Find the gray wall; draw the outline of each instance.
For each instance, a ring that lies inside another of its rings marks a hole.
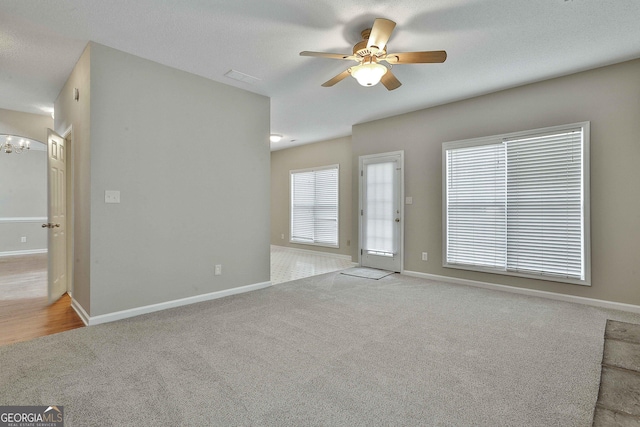
[[[90,214],[90,254],[87,266],[90,270],[90,311],[83,307],[93,316],[269,281],[269,181],[270,159],[268,138],[270,115],[268,98],[174,69],[91,42],[90,50],[90,125],[88,149],[90,154],[89,189],[83,191],[81,197],[89,196]],[[121,194],[121,204],[104,204],[104,190],[118,190]],[[222,276],[214,276],[214,264],[222,264]]]
[[[271,244],[302,249],[326,252],[351,256],[351,247],[353,243],[351,235],[351,198],[352,164],[351,136],[327,141],[275,151],[271,153]],[[289,171],[329,165],[340,164],[339,187],[339,248],[335,248],[289,243],[290,188],[289,177]],[[280,237],[284,233],[284,240]]]
[[[36,151],[46,149],[46,145],[42,145],[22,154],[10,154],[0,153],[0,213],[0,254],[27,251],[47,251],[47,231],[41,228],[42,219],[47,217],[47,191],[46,170],[47,160],[46,151]],[[42,142],[46,141],[47,128],[53,128],[53,119],[47,115],[40,115],[0,109],[0,134],[9,134],[23,136]],[[21,242],[22,237],[26,238],[26,243]]]
[[[358,156],[405,149],[405,194],[413,197],[413,205],[406,205],[405,230],[405,270],[495,283],[626,303],[640,305],[640,166],[640,59],[445,105],[385,119],[353,127],[353,165],[357,165]],[[442,268],[442,192],[441,147],[443,142],[571,123],[581,121],[591,121],[591,191],[592,287]],[[352,206],[358,206],[357,167],[353,167]],[[420,261],[422,251],[429,253],[429,262]],[[353,230],[357,230],[357,216],[353,216]]]

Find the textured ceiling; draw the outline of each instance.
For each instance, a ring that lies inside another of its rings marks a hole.
[[[640,57],[640,0],[223,0],[1,0],[0,5],[0,108],[38,113],[49,110],[88,41],[93,41],[204,77],[271,97],[271,132],[285,135],[282,141],[272,145],[272,150],[351,134],[351,125]],[[348,67],[351,62],[298,56],[302,50],[350,53],[362,30],[370,26],[376,17],[389,18],[398,24],[388,44],[390,51],[447,50],[449,59],[443,64],[396,65],[393,72],[404,85],[391,93],[381,85],[366,89],[349,77],[330,89],[319,85]],[[252,84],[233,80],[223,75],[232,69],[260,79]]]

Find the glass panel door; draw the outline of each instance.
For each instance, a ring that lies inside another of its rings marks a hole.
[[[385,155],[367,156],[361,157],[361,205],[361,265],[374,268],[400,272],[402,268],[402,184],[402,155],[398,153]]]

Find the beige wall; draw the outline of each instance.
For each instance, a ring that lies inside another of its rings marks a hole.
[[[68,137],[71,141],[72,165],[72,170],[67,172],[73,174],[73,250],[74,254],[70,268],[73,274],[72,283],[73,298],[82,306],[87,313],[91,313],[90,260],[90,238],[91,210],[90,201],[91,165],[90,104],[91,100],[90,71],[91,47],[89,43],[85,49],[55,102],[55,131],[61,135],[70,132]],[[79,90],[79,101],[73,99],[74,87]]]
[[[413,197],[413,205],[405,205],[405,270],[542,290],[599,299],[640,305],[640,107],[640,60],[619,64],[533,84],[450,104],[359,125],[353,127],[353,164],[357,165],[357,156],[397,150],[405,150],[405,194]],[[442,268],[442,188],[441,147],[443,142],[571,123],[581,121],[591,121],[591,223],[592,287]],[[358,207],[357,166],[353,171],[354,180],[352,206]],[[421,252],[429,252],[429,262],[421,261]],[[352,228],[357,231],[357,216],[353,216]]]
[[[36,151],[46,149],[44,144],[21,154],[10,154],[0,153],[0,213],[0,254],[27,251],[47,251],[47,232],[41,228],[42,219],[47,217],[47,192],[46,169],[47,162],[46,151]],[[46,142],[47,128],[53,128],[53,120],[51,116],[19,112],[0,108],[0,134],[8,134],[22,136],[41,142]],[[26,243],[21,241],[22,236],[26,238]]]
[[[61,130],[72,122],[78,149],[84,150],[79,157],[88,163],[80,170],[85,184],[76,201],[89,213],[89,232],[82,231],[82,244],[90,242],[82,262],[89,280],[90,302],[81,304],[91,317],[269,281],[269,181],[270,159],[268,138],[270,115],[268,98],[174,69],[92,42],[59,98],[61,118],[56,103],[56,129]],[[90,102],[88,110],[67,98],[75,84],[90,84],[90,90],[80,88],[80,101]],[[121,204],[104,204],[104,190],[119,190],[121,195]],[[214,276],[214,264],[222,264],[222,275]],[[82,124],[82,136],[75,135]],[[86,74],[87,58],[91,70]]]
[[[271,244],[275,245],[347,255],[351,256],[351,248],[353,244],[351,233],[351,191],[352,169],[351,137],[345,137],[271,152]],[[329,165],[340,164],[339,187],[339,248],[330,248],[318,246],[295,244],[289,242],[289,234],[290,194],[289,171]],[[284,240],[280,237],[284,233]]]
[[[11,110],[0,109],[0,134],[9,134],[27,137],[41,142],[46,144],[47,136],[47,129],[53,127],[53,120],[50,115],[44,115],[20,112]]]

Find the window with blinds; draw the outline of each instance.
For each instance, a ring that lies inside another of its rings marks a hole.
[[[588,285],[590,281],[589,254],[588,148],[589,122],[584,123],[443,144],[444,202],[444,266],[516,275]]]
[[[339,164],[325,167],[290,171],[290,199],[291,203],[290,216],[290,242],[338,248],[338,212]]]

